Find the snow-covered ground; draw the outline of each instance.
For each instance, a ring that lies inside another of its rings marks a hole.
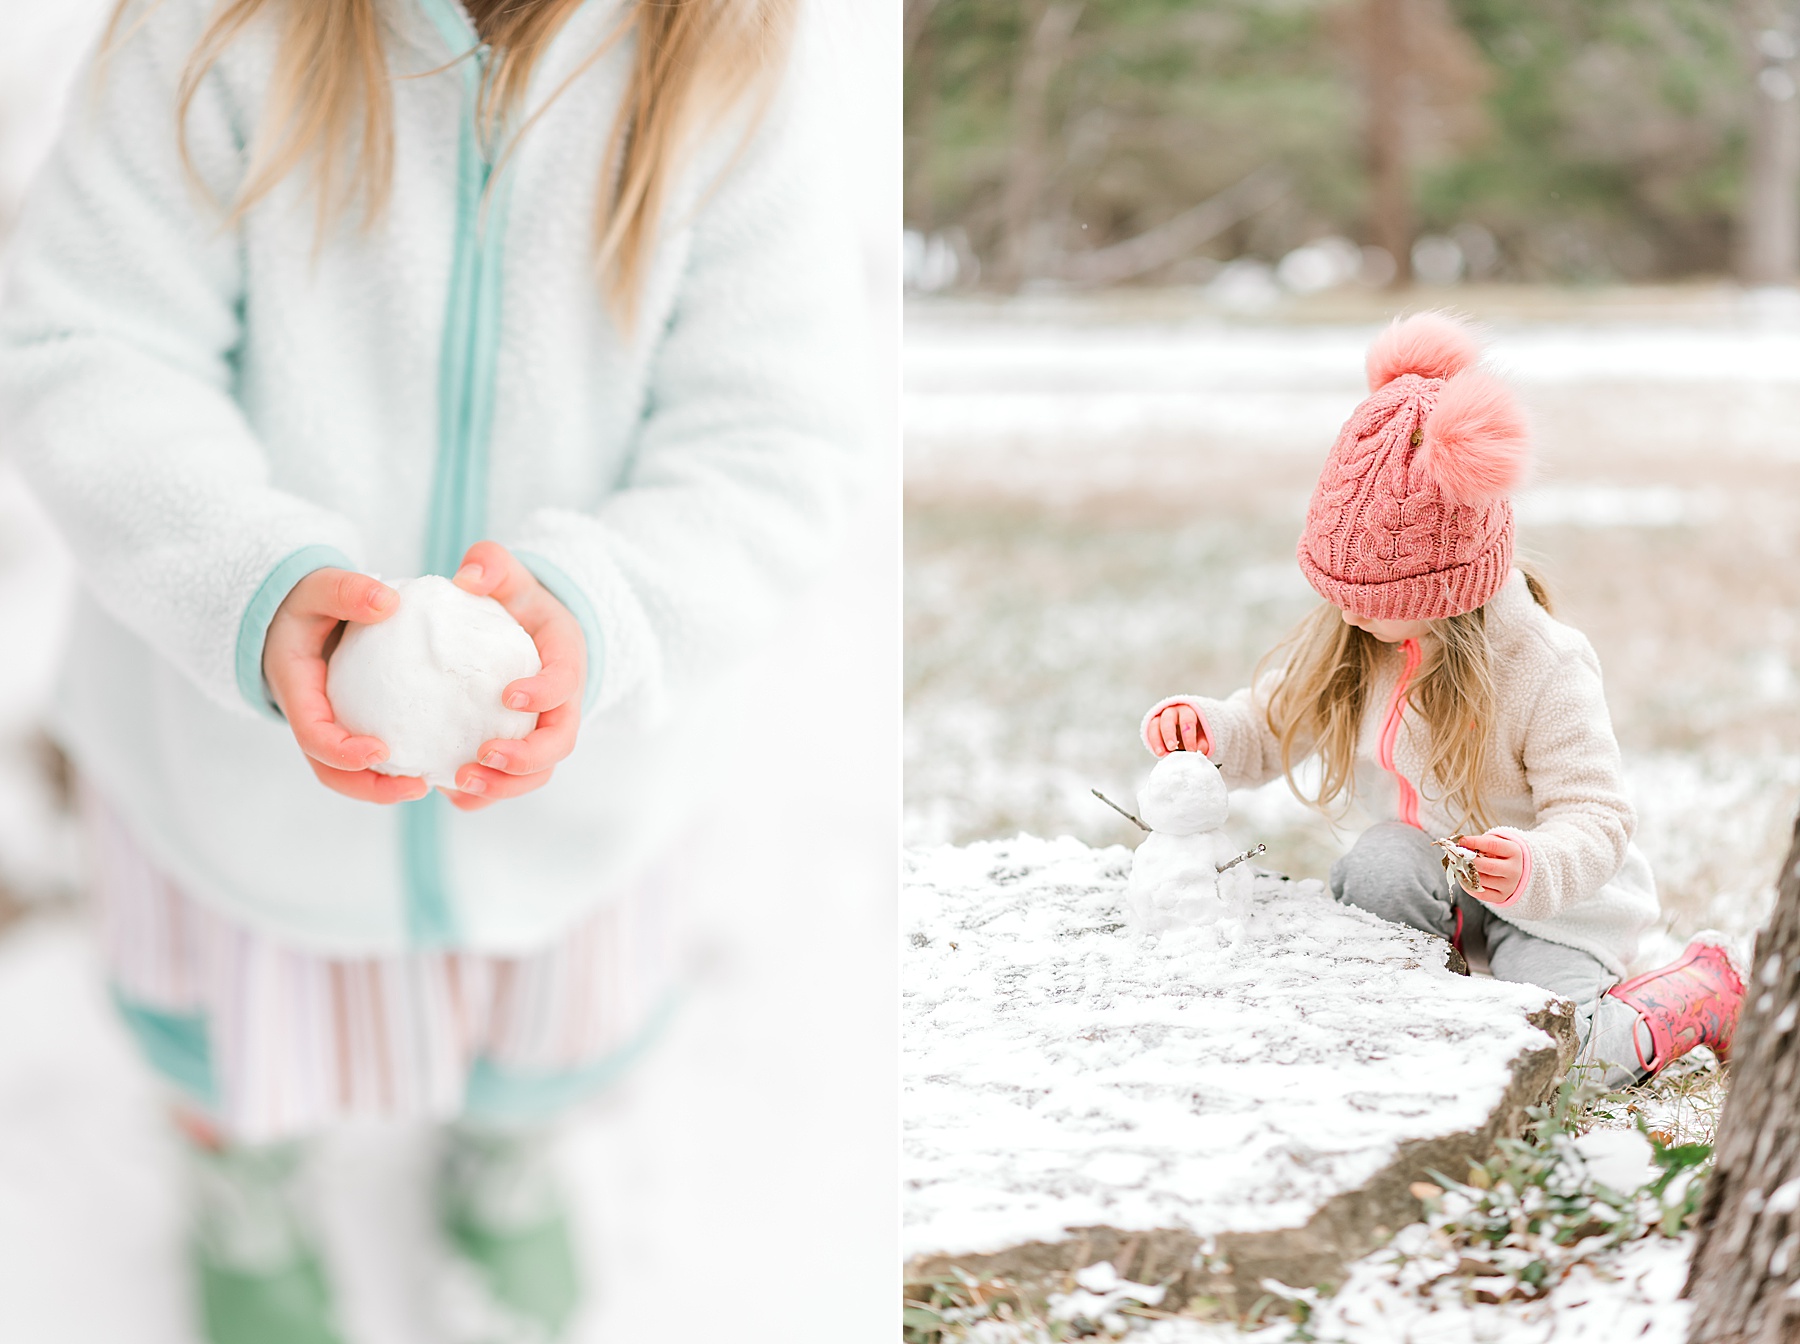
[[[578,1340],[837,1342],[892,1337],[897,1215],[893,927],[898,724],[896,409],[899,97],[897,12],[873,25],[845,0],[834,6],[846,134],[857,143],[843,178],[857,200],[873,305],[872,472],[847,553],[769,653],[718,696],[720,800],[688,846],[696,861],[697,982],[666,1038],[624,1090],[566,1133],[564,1154],[594,1297]],[[159,1093],[112,1018],[80,911],[62,903],[0,929],[0,1340],[88,1344],[178,1344],[195,1339],[180,1262],[180,1195]],[[351,1344],[410,1344],[431,1338],[420,1294],[430,1243],[423,1185],[428,1135],[373,1126],[333,1136],[317,1164],[331,1261],[346,1299]],[[0,1],[10,41],[0,53],[0,230],[52,133],[71,69],[107,0]],[[47,647],[40,662],[14,644],[0,660],[0,734],[31,722],[49,681],[63,569],[34,533],[35,514],[0,480],[0,629],[24,620]],[[15,790],[0,741],[0,850],[70,866],[30,818],[48,799],[22,770]],[[852,721],[860,725],[854,752],[817,725]]]
[[[905,1163],[904,1254],[995,1252],[1030,1241],[1059,1242],[1070,1227],[1103,1225],[1134,1233],[1177,1228],[1203,1237],[1301,1227],[1328,1198],[1360,1188],[1395,1159],[1400,1143],[1481,1129],[1503,1100],[1517,1055],[1554,1046],[1526,1017],[1552,1001],[1538,988],[1456,975],[1444,966],[1445,941],[1334,903],[1320,884],[1258,875],[1253,892],[1228,902],[1219,923],[1145,939],[1127,920],[1124,897],[1130,850],[1024,838],[909,852],[901,889],[902,1098]]]

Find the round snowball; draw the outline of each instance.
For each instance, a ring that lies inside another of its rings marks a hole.
[[[1206,757],[1195,752],[1171,752],[1159,761],[1138,795],[1140,818],[1156,832],[1174,835],[1192,835],[1222,826],[1229,816],[1229,794],[1218,770]]]
[[[536,674],[542,666],[533,639],[496,600],[467,593],[442,576],[430,575],[390,584],[399,595],[399,609],[382,623],[348,626],[328,665],[327,694],[338,722],[354,734],[377,737],[388,747],[388,760],[374,769],[387,775],[422,776],[430,785],[453,788],[456,769],[475,760],[478,748],[490,739],[522,739],[536,726],[537,714],[506,709],[499,698],[506,684]]]

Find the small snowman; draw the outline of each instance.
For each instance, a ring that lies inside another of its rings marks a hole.
[[[1248,893],[1252,874],[1242,861],[1262,852],[1262,845],[1240,855],[1221,828],[1229,816],[1229,794],[1217,767],[1196,752],[1176,751],[1162,757],[1138,795],[1142,826],[1149,832],[1134,853],[1127,898],[1136,924],[1153,933],[1180,926],[1211,924]]]

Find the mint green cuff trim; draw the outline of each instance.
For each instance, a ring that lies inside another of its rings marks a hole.
[[[210,1110],[216,1106],[217,1095],[212,1066],[206,1020],[201,1014],[172,1014],[134,1002],[115,988],[112,992],[113,1001],[144,1057],[161,1076]]]
[[[261,714],[278,722],[285,722],[270,696],[262,672],[264,646],[268,629],[279,606],[300,580],[313,571],[329,567],[354,569],[353,562],[336,548],[323,545],[310,545],[292,553],[276,564],[251,599],[241,621],[237,640],[235,666],[237,685],[246,702]]]
[[[516,550],[514,555],[576,618],[582,629],[586,644],[588,668],[583,700],[584,712],[597,703],[604,665],[604,640],[596,613],[582,588],[562,569],[536,553]]]
[[[464,1114],[472,1120],[502,1123],[533,1122],[546,1119],[618,1082],[663,1033],[679,1005],[681,994],[672,990],[657,1007],[645,1027],[630,1042],[612,1054],[580,1069],[557,1073],[533,1074],[506,1072],[483,1056],[476,1059],[470,1073],[464,1099]]]

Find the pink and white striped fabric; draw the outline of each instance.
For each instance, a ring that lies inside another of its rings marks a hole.
[[[398,957],[337,958],[300,950],[236,923],[198,903],[156,870],[113,810],[90,789],[85,792],[102,946],[112,984],[124,1000],[162,1013],[204,1015],[218,1100],[213,1119],[238,1141],[257,1142],[293,1135],[350,1117],[446,1119],[460,1111],[470,1070],[478,1058],[508,1073],[547,1075],[577,1070],[605,1059],[639,1038],[673,983],[669,907],[679,884],[666,872],[649,876],[537,954],[499,958],[437,949]]]

